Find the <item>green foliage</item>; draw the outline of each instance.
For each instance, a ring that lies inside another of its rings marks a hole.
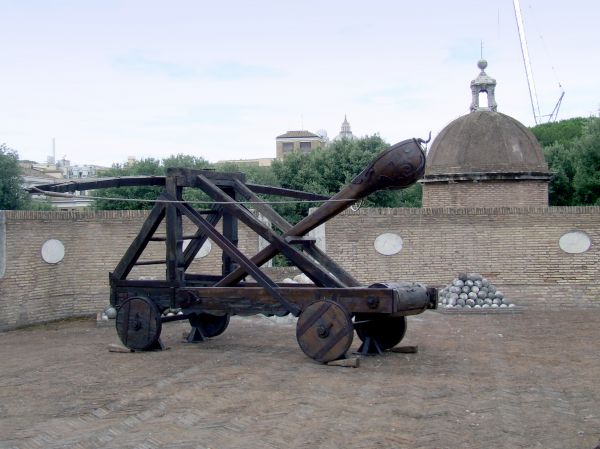
[[[26,207],[29,201],[28,197],[22,189],[22,185],[23,181],[20,172],[19,161],[17,152],[4,144],[0,144],[0,210],[9,210],[22,209]]]
[[[550,123],[541,124],[531,128],[531,130],[542,147],[546,147],[556,143],[568,145],[581,136],[584,128],[589,119],[581,117],[578,117]]]
[[[577,198],[580,204],[587,204],[600,205],[600,119],[595,119],[589,121],[585,126],[581,137],[574,142],[574,152],[576,156],[574,164],[575,166],[575,172],[573,180]]]
[[[572,146],[566,146],[560,143],[554,143],[551,145],[543,148],[544,154],[548,163],[549,169],[553,172],[553,177],[549,185],[549,204],[552,206],[566,206],[573,205],[575,200],[575,189],[573,183],[573,179],[575,174],[574,159],[574,152]]]
[[[569,119],[554,123],[539,125],[531,129],[542,145],[543,151],[553,176],[549,186],[549,203],[553,206],[566,206],[600,204],[600,119],[594,117],[586,118],[580,118]]]

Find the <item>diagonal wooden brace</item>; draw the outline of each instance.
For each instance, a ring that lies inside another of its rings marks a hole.
[[[225,204],[222,205],[225,211],[237,218],[270,243],[270,246],[274,248],[275,254],[281,252],[308,276],[317,286],[340,287],[346,287],[342,282],[321,268],[312,260],[305,255],[268,227],[261,222],[243,206],[228,195],[211,181],[202,175],[198,175],[198,182],[201,188],[214,199]]]
[[[284,233],[291,229],[292,225],[280,215],[267,203],[259,197],[242,182],[236,179],[234,182],[234,186],[237,192],[252,202],[254,207]],[[326,269],[340,280],[346,286],[361,286],[361,283],[359,282],[316,246],[312,245],[308,245],[302,249]]]
[[[111,276],[119,280],[125,279],[131,271],[150,240],[161,223],[165,216],[165,207],[163,203],[157,202],[150,212],[141,229],[117,265]],[[165,194],[161,194],[157,200],[165,199]]]
[[[249,259],[234,245],[222,235],[205,219],[192,208],[186,204],[180,203],[174,203],[174,205],[182,214],[186,216],[226,253],[254,278],[260,286],[264,288],[271,296],[281,303],[284,308],[295,316],[298,316],[301,311],[299,307],[288,301],[279,293],[277,285],[267,276]],[[172,199],[167,195],[167,199]]]

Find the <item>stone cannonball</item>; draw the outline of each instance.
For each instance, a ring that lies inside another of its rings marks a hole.
[[[116,309],[112,306],[109,306],[105,308],[103,313],[110,319],[115,319],[117,314],[117,313]]]

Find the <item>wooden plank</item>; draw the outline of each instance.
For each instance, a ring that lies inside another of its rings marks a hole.
[[[279,294],[276,284],[269,278],[254,264],[232,243],[224,237],[200,215],[195,213],[194,209],[183,203],[174,203],[175,208],[176,207],[206,233],[211,240],[217,244],[224,252],[226,252],[241,266],[274,298],[284,307],[296,316],[299,312],[298,307],[287,301],[284,297]]]
[[[238,247],[238,225],[237,218],[233,215],[229,213],[224,213],[223,218],[222,233],[225,238],[231,242],[234,246]],[[233,271],[236,267],[230,255],[223,251],[222,256],[222,271],[223,277]],[[234,202],[236,193],[234,189],[230,188],[223,188],[223,192],[231,197],[233,195]],[[222,206],[225,211],[227,206]]]
[[[167,262],[167,260],[163,260],[150,260],[138,261],[133,265],[138,266],[155,265],[166,264]]]
[[[167,279],[171,281],[180,282],[184,280],[184,263],[182,246],[183,244],[183,232],[181,212],[174,203],[166,203],[166,243]],[[170,197],[178,201],[182,201],[182,187],[178,186],[174,177],[168,176],[166,184],[166,191]]]
[[[312,245],[316,243],[316,238],[308,236],[287,236],[283,239],[287,242],[291,244],[299,244],[307,246]]]
[[[220,187],[233,187],[234,179],[245,180],[245,174],[237,172],[236,173],[228,172],[221,172],[213,170],[192,169],[186,168],[176,168],[174,167],[166,169],[167,177],[172,177],[177,179],[177,184],[182,187],[198,187],[196,177],[201,174],[211,180]]]
[[[165,216],[165,208],[163,203],[156,203],[150,212],[137,236],[135,238],[123,256],[112,274],[115,279],[125,279],[144,250],[156,230]],[[159,199],[165,199],[164,194],[160,194]]]
[[[397,306],[398,296],[393,289],[385,288],[325,288],[312,286],[304,288],[288,287],[281,287],[277,288],[280,294],[302,309],[319,300],[331,299],[344,305],[350,313],[366,313],[391,314]],[[209,309],[215,311],[225,311],[237,313],[239,311],[258,313],[265,311],[273,311],[282,310],[278,303],[264,288],[258,287],[185,287],[178,290],[179,306],[186,308]],[[411,303],[410,308],[414,307]]]
[[[115,187],[142,186],[165,186],[165,176],[125,176],[123,177],[99,178],[80,181],[72,181],[57,183],[38,185],[27,190],[31,193],[37,193],[37,189],[55,192],[73,192],[81,190],[91,190]]]
[[[209,180],[201,175],[198,178],[203,190],[216,200],[224,202],[223,207],[228,213],[235,216],[250,228],[270,243],[275,252],[281,252],[308,276],[312,281],[321,286],[338,287],[345,287],[343,283],[319,267],[315,262],[311,260],[295,248],[286,242],[284,238],[274,233],[272,229],[268,228],[246,209],[220,189]]]

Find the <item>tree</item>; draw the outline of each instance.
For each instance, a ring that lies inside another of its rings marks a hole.
[[[552,206],[570,206],[576,203],[574,186],[573,181],[575,174],[575,155],[572,145],[567,145],[559,143],[554,143],[543,149],[544,154],[551,172],[553,176],[549,184],[549,204]]]
[[[573,182],[577,199],[580,204],[587,204],[600,205],[600,118],[595,118],[588,121],[584,128],[582,135],[574,142],[575,166],[575,173],[573,178]]]
[[[4,144],[0,144],[0,210],[11,210],[24,208],[28,203],[28,197],[22,189],[23,180],[20,173],[18,154],[15,150],[11,149]]]
[[[598,195],[594,193],[594,142],[598,139],[594,131],[599,119],[592,117],[587,118],[580,117],[534,126],[531,130],[539,141],[553,177],[549,185],[549,205],[554,206],[568,206],[592,204],[597,200]]]
[[[531,128],[531,130],[542,147],[546,147],[556,143],[567,145],[571,143],[582,135],[583,130],[588,120],[587,118],[579,117],[549,123],[541,124]]]

